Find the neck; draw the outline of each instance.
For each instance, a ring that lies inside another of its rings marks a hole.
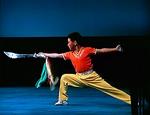
[[[79,52],[81,48],[82,47],[78,45],[75,47],[75,51],[78,52]]]

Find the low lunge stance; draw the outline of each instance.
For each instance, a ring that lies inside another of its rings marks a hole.
[[[117,52],[121,52],[122,50],[121,46],[119,45],[118,45],[114,48],[103,48],[99,49],[90,47],[82,47],[80,44],[81,35],[77,32],[72,32],[74,33],[70,33],[67,38],[68,42],[68,44],[67,44],[70,50],[70,51],[63,53],[42,53],[42,52],[37,54],[36,56],[38,57],[42,57],[47,58],[47,57],[52,58],[64,58],[64,60],[71,60],[73,66],[76,72],[76,74],[63,74],[60,81],[59,95],[58,102],[55,103],[55,105],[66,105],[67,103],[68,98],[67,91],[67,87],[70,86],[78,87],[87,86],[97,89],[109,95],[125,102],[129,104],[131,104],[131,100],[129,95],[126,93],[112,86],[108,83],[99,75],[93,70],[93,66],[92,61],[90,56],[93,55],[102,54],[100,53]]]

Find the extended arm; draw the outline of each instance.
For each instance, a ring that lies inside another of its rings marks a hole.
[[[55,53],[45,53],[41,52],[37,54],[36,57],[40,57],[44,58],[48,57],[53,58],[63,58],[63,54]]]
[[[106,48],[96,49],[96,53],[103,53],[116,52],[118,51],[121,52],[123,51],[122,47],[119,45],[118,45],[114,48]]]

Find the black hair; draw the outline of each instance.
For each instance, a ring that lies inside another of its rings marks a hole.
[[[81,44],[82,37],[80,33],[78,32],[73,32],[71,33],[67,36],[67,37],[71,39],[71,41],[77,41],[78,44]]]

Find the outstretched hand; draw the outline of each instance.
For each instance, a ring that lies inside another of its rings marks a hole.
[[[120,44],[116,46],[117,51],[122,52],[123,52],[123,49]]]
[[[35,53],[33,57],[38,58],[38,57],[41,58],[46,58],[46,57],[43,52],[39,52],[38,54]]]

